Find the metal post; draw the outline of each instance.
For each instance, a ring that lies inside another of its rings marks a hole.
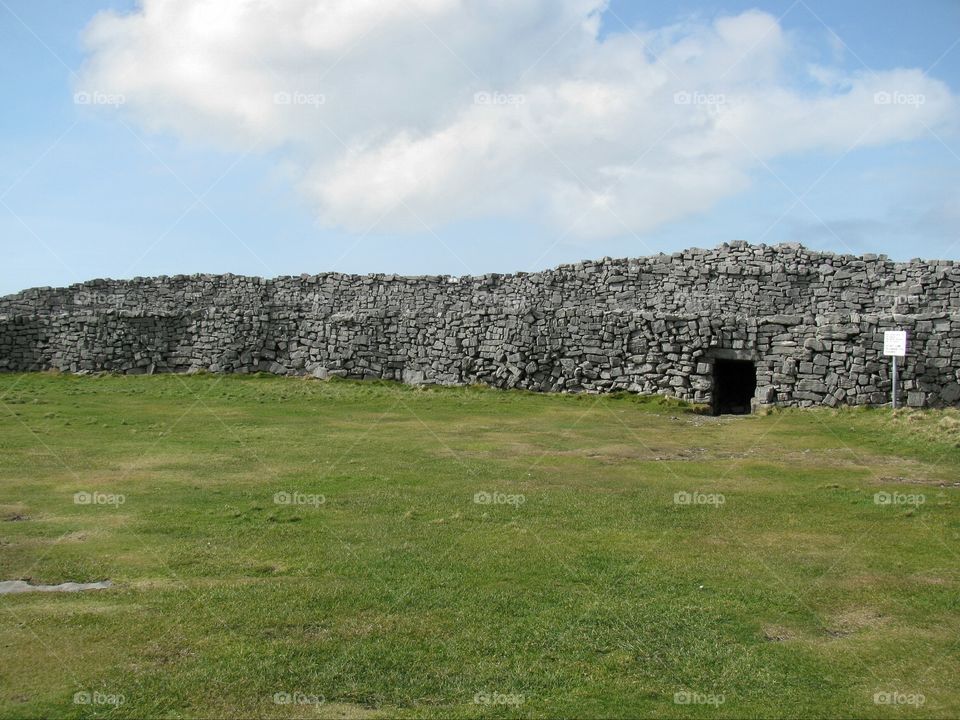
[[[897,409],[898,386],[897,363],[897,356],[893,354],[892,359],[892,409]]]

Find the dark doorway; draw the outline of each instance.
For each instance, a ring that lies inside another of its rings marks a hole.
[[[756,369],[753,361],[716,359],[713,368],[713,408],[714,414],[749,414],[751,410],[751,402],[756,389]]]

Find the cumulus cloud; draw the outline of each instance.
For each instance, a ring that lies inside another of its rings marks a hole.
[[[297,170],[299,186],[322,222],[360,232],[368,228],[423,230],[423,226],[477,216],[517,216],[541,218],[577,238],[646,232],[666,222],[700,212],[749,185],[751,173],[776,157],[815,150],[841,154],[852,148],[909,141],[950,120],[958,106],[946,85],[913,69],[849,72],[841,66],[811,62],[774,17],[760,11],[644,31],[626,29],[601,36],[599,27],[606,0],[145,0],[133,14],[98,14],[85,31],[88,55],[76,89],[125,96],[123,110],[147,129],[238,150],[254,147],[279,150]]]

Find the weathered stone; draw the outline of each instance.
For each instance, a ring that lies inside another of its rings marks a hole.
[[[941,391],[941,399],[944,403],[951,404],[956,403],[960,398],[960,384],[956,383],[951,383],[944,386]]]
[[[773,402],[776,396],[776,388],[770,385],[765,386],[758,386],[755,396],[761,402],[765,404],[769,404]]]

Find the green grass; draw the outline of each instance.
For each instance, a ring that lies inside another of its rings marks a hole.
[[[36,583],[113,580],[113,589],[77,594],[32,593],[0,596],[0,717],[880,717],[960,717],[960,472],[960,422],[956,411],[825,410],[776,412],[763,416],[713,419],[661,398],[538,395],[473,388],[417,389],[390,384],[232,376],[80,377],[35,374],[0,376],[0,580],[24,579]],[[924,695],[923,705],[875,705],[877,691]],[[877,492],[925,495],[921,506],[875,504]],[[120,505],[75,505],[78,491],[123,495]],[[676,505],[677,492],[723,495],[723,505]],[[74,703],[78,691],[123,697],[120,705]],[[323,698],[323,704],[276,704],[273,695],[286,692]],[[316,496],[317,504],[276,505],[278,491]],[[674,694],[687,691],[723,704],[677,704]],[[514,496],[511,503],[477,504],[473,497],[482,492]]]

